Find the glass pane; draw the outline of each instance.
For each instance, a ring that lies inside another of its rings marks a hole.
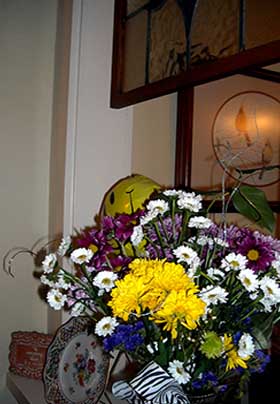
[[[150,2],[148,1],[150,0],[127,0],[127,15],[129,15],[138,11],[145,5]]]
[[[262,45],[270,42],[276,40],[280,40],[280,24],[279,20],[280,14],[280,0],[247,0],[246,21],[246,48],[250,48]]]
[[[249,164],[248,168],[278,165],[280,164],[280,116],[279,83],[268,83],[263,80],[254,79],[241,75],[234,76],[195,87],[194,100],[194,114],[192,148],[191,175],[191,185],[194,190],[207,190],[220,189],[224,178],[226,187],[233,188],[237,181],[232,168],[234,164],[243,157],[243,164]],[[280,173],[278,169],[268,170],[264,169],[257,172],[257,176],[243,177],[243,182],[261,187],[269,201],[280,201]],[[243,107],[243,111],[246,115],[247,134],[240,132],[243,123],[239,113],[241,104]],[[227,166],[231,165],[231,175],[226,173],[219,161],[227,159]],[[251,88],[257,88],[261,91],[250,91],[240,93],[247,88],[249,83]],[[227,107],[236,105],[235,109],[230,108],[231,114],[227,113]],[[234,160],[230,152],[234,150],[237,156]],[[251,144],[247,147],[247,139]],[[222,154],[227,151],[227,156]],[[270,183],[277,181],[274,185]],[[265,92],[269,90],[269,94]]]
[[[248,91],[233,96],[227,100],[219,110],[215,118],[212,130],[213,140],[213,147],[218,161],[222,167],[226,168],[230,176],[247,184],[258,187],[267,186],[279,181],[280,177],[279,170],[271,167],[279,166],[280,136],[280,102],[275,98],[265,93],[252,91]],[[257,170],[252,172],[247,170]]]
[[[239,0],[214,0],[208,1],[202,0],[198,0],[192,23],[191,36],[191,64],[192,66],[231,55],[237,53],[239,49]]]
[[[146,54],[147,21],[147,11],[143,11],[127,21],[126,25],[125,42],[124,71],[123,90],[126,91],[139,87],[145,84],[145,76]]]
[[[185,54],[186,50],[185,28],[184,25],[183,15],[179,6],[178,5],[176,0],[167,0],[163,6],[155,10],[151,14],[151,36],[150,49],[149,72],[149,82],[153,82],[177,74],[181,71],[185,70],[186,66]]]

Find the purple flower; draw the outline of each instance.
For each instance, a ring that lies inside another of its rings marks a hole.
[[[182,229],[182,215],[176,214],[174,220],[174,224],[171,217],[165,217],[162,219],[162,223],[158,222],[158,229],[163,246],[162,248],[160,244],[158,235],[154,226],[150,223],[144,226],[145,229],[145,233],[152,242],[147,244],[146,249],[148,251],[150,259],[163,258],[167,258],[168,262],[174,260],[174,256],[172,252],[176,245],[180,236]]]
[[[121,214],[116,216],[113,223],[114,225],[114,236],[121,242],[129,241],[133,231],[134,226],[138,223],[138,220],[142,212],[138,211],[136,213],[130,214]]]
[[[215,224],[205,233],[209,236],[221,238],[228,242],[229,248],[230,251],[242,254],[248,259],[248,267],[256,272],[263,271],[265,272],[269,267],[275,258],[275,253],[280,251],[280,242],[272,237],[261,234],[257,231],[253,231],[247,228],[240,228],[234,225],[229,226],[228,228],[224,229]]]
[[[240,229],[240,233],[239,237],[235,240],[236,244],[236,251],[247,257],[248,261],[248,267],[252,269],[255,272],[261,271],[265,271],[268,269],[275,257],[275,252],[271,242],[271,238],[263,235],[256,231],[254,233],[247,229]]]

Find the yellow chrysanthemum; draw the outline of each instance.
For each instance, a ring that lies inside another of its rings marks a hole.
[[[197,292],[198,288],[186,274],[182,265],[173,263],[166,262],[165,260],[152,260],[138,259],[133,261],[130,265],[133,275],[140,276],[143,278],[143,282],[149,286],[149,293],[143,294],[142,307],[153,311],[158,309],[171,291],[178,291],[182,290],[188,292],[188,294],[193,294]]]
[[[153,277],[159,262],[158,260],[151,260],[137,258],[137,259],[133,260],[129,265],[131,272],[129,272],[137,277],[145,277],[147,281]]]
[[[112,308],[114,316],[117,316],[121,318],[125,321],[129,320],[128,319],[130,313],[135,313],[140,316],[141,312],[141,299],[143,295],[146,291],[146,287],[144,283],[142,278],[135,277],[133,274],[127,274],[123,280],[116,281],[116,287],[111,291],[112,300],[107,304]]]
[[[227,334],[224,334],[224,348],[226,352],[228,358],[227,362],[226,371],[233,369],[234,369],[239,366],[243,368],[247,368],[246,359],[243,358],[243,359],[239,356],[235,347],[232,340],[232,336],[228,336]]]
[[[177,328],[179,323],[190,329],[196,328],[198,318],[204,313],[205,303],[194,294],[199,290],[194,283],[186,274],[184,268],[180,264],[170,263],[165,260],[158,260],[136,259],[129,265],[131,272],[123,278],[125,279],[116,282],[116,286],[111,293],[112,299],[108,306],[112,307],[114,316],[120,317],[127,321],[129,314],[135,313],[139,315],[143,312],[148,310],[151,314],[150,319],[158,323],[166,323],[164,328],[172,333],[174,339],[177,335]]]
[[[189,294],[193,294],[198,291],[198,287],[194,283],[187,275],[183,266],[179,264],[171,263],[170,262],[158,261],[158,267],[154,274],[153,282],[153,286],[159,290],[163,290],[167,292],[174,291],[179,291],[181,290],[188,291]]]
[[[178,332],[178,328],[179,324],[180,324],[189,329],[195,329],[197,326],[197,322],[204,313],[205,309],[205,303],[194,294],[189,294],[184,291],[171,291],[168,295],[163,303],[161,308],[155,313],[151,316],[151,320],[152,320],[159,324],[161,323],[165,323],[164,329],[170,332],[173,339],[177,338]]]

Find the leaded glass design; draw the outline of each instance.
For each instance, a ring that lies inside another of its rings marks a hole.
[[[124,18],[125,30],[124,60],[123,79],[122,85],[125,92],[194,69],[198,66],[206,64],[229,56],[236,55],[244,50],[259,46],[280,38],[280,1],[270,0],[131,0],[126,0],[126,14]]]
[[[191,63],[192,67],[199,64],[215,60],[224,57],[232,55],[238,52],[239,44],[239,24],[240,2],[239,0],[215,0],[207,1],[203,0],[197,2],[196,8],[193,17],[191,31]]]

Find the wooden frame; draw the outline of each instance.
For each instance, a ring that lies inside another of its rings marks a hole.
[[[148,84],[126,92],[122,90],[124,66],[125,22],[126,0],[115,0],[114,24],[113,47],[111,90],[111,95],[110,104],[111,108],[120,108],[176,92],[178,93],[175,169],[175,174],[174,183],[176,187],[191,187],[191,181],[192,144],[193,132],[193,114],[194,88],[199,85],[237,74],[241,74],[273,82],[280,83],[280,73],[262,68],[280,61],[280,40],[276,40],[260,46],[239,52],[238,54],[226,57],[203,65],[197,66],[192,70]],[[280,213],[280,202],[271,200],[270,205],[274,212]],[[219,206],[215,204],[218,212]]]
[[[124,67],[125,22],[126,0],[115,0],[114,27],[113,46],[112,69],[111,94],[111,101],[110,106],[113,108],[120,108],[138,103],[147,100],[179,91],[186,87],[191,87],[212,81],[238,73],[244,72],[249,75],[257,74],[257,68],[267,65],[275,63],[280,59],[280,40],[274,41],[267,44],[239,52],[238,54],[223,58],[203,65],[197,66],[193,69],[177,75],[145,85],[126,92],[122,90]]]

